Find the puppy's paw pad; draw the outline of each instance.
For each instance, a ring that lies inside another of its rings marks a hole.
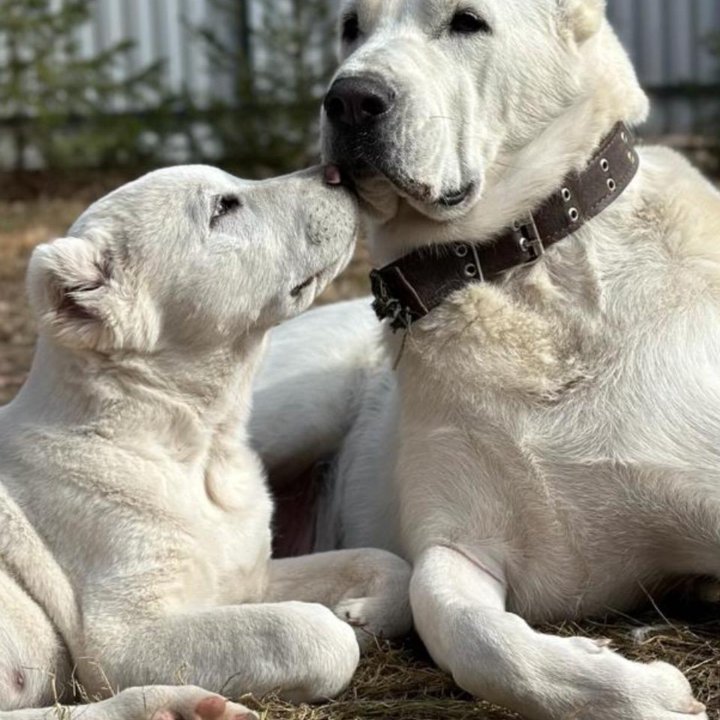
[[[194,708],[194,714],[197,720],[220,720],[226,714],[227,702],[225,699],[218,696],[210,696],[200,701]]]
[[[152,720],[183,720],[179,714],[175,712],[170,710],[165,709],[155,712],[152,716]]]
[[[218,695],[211,695],[204,693],[197,698],[191,697],[198,691],[190,688],[180,688],[178,692],[192,693],[184,702],[180,700],[177,705],[173,702],[167,703],[165,707],[155,712],[150,720],[258,720],[258,716],[247,708],[239,704],[230,702]]]
[[[194,720],[258,720],[258,716],[247,708],[239,704],[230,702],[219,696],[211,696],[202,700],[195,706],[194,713]]]

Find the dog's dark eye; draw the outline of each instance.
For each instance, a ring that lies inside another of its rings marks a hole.
[[[344,42],[349,43],[355,42],[358,38],[360,34],[359,19],[358,15],[355,12],[345,17],[342,24],[342,38]]]
[[[234,195],[224,195],[216,198],[215,204],[211,221],[211,226],[215,224],[219,219],[233,212],[241,207],[241,202],[239,197]]]
[[[459,11],[452,17],[450,28],[453,33],[469,35],[470,34],[484,33],[487,34],[491,33],[491,29],[488,23],[478,15],[471,11]]]

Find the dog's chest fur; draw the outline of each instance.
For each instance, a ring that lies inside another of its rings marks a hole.
[[[122,596],[131,589],[146,597],[150,613],[155,603],[179,609],[257,600],[263,591],[270,544],[271,504],[257,459],[250,451],[208,458],[200,465],[187,465],[165,455],[149,442],[128,449],[93,435],[9,425],[12,429],[0,438],[0,448],[8,491],[36,529],[88,608],[94,593],[107,594],[102,601],[122,603]]]
[[[463,542],[486,554],[496,548],[506,558],[510,607],[536,620],[605,610],[615,602],[627,604],[675,567],[671,541],[679,531],[690,535],[710,496],[701,489],[720,482],[719,455],[712,442],[720,430],[707,394],[720,394],[720,376],[711,359],[719,345],[720,203],[712,190],[675,157],[647,150],[645,171],[625,197],[582,232],[554,249],[544,265],[511,277],[501,286],[475,285],[461,291],[410,332],[399,369],[402,403],[396,476],[404,547],[412,558],[431,544]],[[697,203],[705,205],[702,221],[692,210]],[[693,485],[682,482],[683,473],[692,473]]]

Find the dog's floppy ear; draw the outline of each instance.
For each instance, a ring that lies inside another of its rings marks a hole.
[[[154,309],[144,294],[130,287],[118,260],[109,249],[83,238],[68,237],[37,247],[32,255],[28,272],[28,292],[41,329],[65,346],[108,352],[116,350],[149,350],[157,340],[158,324]]]
[[[601,26],[606,12],[606,0],[559,0],[565,23],[578,43],[582,43],[597,33]]]

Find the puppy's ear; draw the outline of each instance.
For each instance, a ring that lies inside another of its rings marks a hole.
[[[118,350],[149,350],[157,340],[158,324],[156,315],[143,293],[136,292],[130,287],[119,262],[108,249],[86,239],[69,237],[36,248],[31,258],[28,273],[28,292],[41,329],[61,344],[74,348],[107,352]]]
[[[564,21],[577,43],[583,43],[598,32],[605,17],[606,9],[606,0],[559,0]]]

